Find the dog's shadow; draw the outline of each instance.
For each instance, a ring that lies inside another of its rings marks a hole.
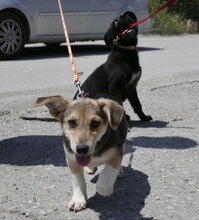
[[[166,126],[170,123],[169,122],[161,121],[147,121],[149,122],[139,121],[132,120],[128,121],[128,126],[130,129],[134,127],[143,128],[148,128],[152,127],[157,128],[163,128],[168,127]]]
[[[120,179],[117,179],[115,185],[114,190],[114,194],[108,197],[103,197],[96,193],[94,196],[88,199],[88,208],[92,209],[99,214],[99,219],[105,220],[108,219],[122,220],[123,219],[141,219],[145,220],[154,218],[145,218],[141,215],[140,211],[142,210],[145,205],[145,200],[150,193],[150,185],[148,181],[148,176],[140,171],[134,170],[130,167],[123,167],[124,177]],[[94,180],[91,182],[96,182],[97,177],[94,177]]]
[[[183,137],[178,136],[174,136],[156,137],[140,136],[138,137],[132,138],[128,138],[126,142],[126,147],[125,154],[134,152],[136,150],[132,146],[147,148],[164,149],[172,149],[181,150],[191,148],[198,146],[198,144],[195,140]]]
[[[130,129],[135,127],[138,128],[169,128],[184,129],[196,129],[193,127],[178,127],[168,126],[169,124],[169,122],[156,120],[157,121],[146,121],[148,122],[137,120],[138,121],[134,120],[129,120],[128,123],[128,128]]]

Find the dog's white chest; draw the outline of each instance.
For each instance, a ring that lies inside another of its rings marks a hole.
[[[141,71],[140,71],[136,73],[135,72],[133,73],[131,78],[127,85],[127,87],[130,86],[137,86],[137,84],[141,76]]]

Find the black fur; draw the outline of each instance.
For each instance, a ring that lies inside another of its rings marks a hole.
[[[114,20],[110,26],[110,27],[104,37],[105,42],[108,47],[113,46],[113,42],[116,40],[117,40],[117,44],[124,46],[134,45],[135,46],[137,45],[138,39],[137,41],[138,27],[136,26],[134,27],[129,29],[125,34],[120,37],[120,39],[117,39],[117,35],[122,31],[128,28],[131,24],[135,23],[135,21],[130,15],[124,14],[126,15],[122,15]]]
[[[99,157],[103,155],[107,150],[113,147],[116,147],[120,155],[123,155],[123,144],[125,143],[127,132],[127,122],[125,112],[123,116],[123,117],[117,130],[118,131],[114,131],[110,128],[109,124],[106,133],[101,137],[100,141],[97,142],[93,155],[93,157]]]
[[[106,62],[97,68],[86,80],[81,87],[85,94],[88,93],[90,98],[95,98],[98,94],[103,93],[108,94],[123,102],[128,99],[134,110],[143,121],[148,121],[152,119],[152,117],[148,116],[143,113],[141,104],[138,97],[136,87],[139,80],[141,76],[141,68],[139,64],[139,60],[138,53],[137,49],[133,50],[123,49],[118,46],[126,46],[137,45],[137,34],[138,30],[137,27],[134,27],[123,36],[119,39],[117,39],[117,34],[126,28],[131,24],[135,22],[131,16],[127,15],[123,15],[114,20],[110,27],[105,35],[105,41],[107,45],[112,47],[110,54]],[[118,45],[115,46],[113,42]],[[76,98],[77,94],[73,97]]]
[[[71,148],[70,140],[69,139],[65,134],[63,131],[63,141],[65,146],[70,153],[74,153],[73,152]]]
[[[102,156],[104,152],[113,147],[115,147],[118,149],[118,153],[121,155],[123,155],[123,148],[122,148],[126,138],[127,132],[127,124],[125,111],[122,118],[122,119],[118,128],[117,131],[113,131],[109,125],[108,125],[106,133],[102,136],[99,142],[98,141],[93,154],[94,157],[98,157]],[[95,99],[104,98],[110,99],[116,102],[121,105],[122,105],[122,102],[116,98],[111,96],[112,95],[104,94],[99,94],[95,97],[94,97]]]

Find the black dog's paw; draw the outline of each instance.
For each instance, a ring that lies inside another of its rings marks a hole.
[[[126,120],[129,121],[130,121],[130,117],[127,113],[126,115]]]
[[[149,115],[145,115],[140,118],[142,121],[150,121],[154,119]]]

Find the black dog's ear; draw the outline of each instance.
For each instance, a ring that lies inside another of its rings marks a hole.
[[[104,36],[104,40],[107,46],[110,47],[112,44],[113,39],[111,38],[110,37],[108,33],[108,31]]]
[[[110,47],[113,45],[113,40],[114,40],[116,36],[113,34],[113,31],[110,27],[104,36],[104,40],[107,46]]]
[[[118,19],[120,18],[115,18],[113,22],[111,24],[108,30],[104,36],[104,40],[107,46],[110,47],[113,45],[113,41],[116,37],[118,28]]]

